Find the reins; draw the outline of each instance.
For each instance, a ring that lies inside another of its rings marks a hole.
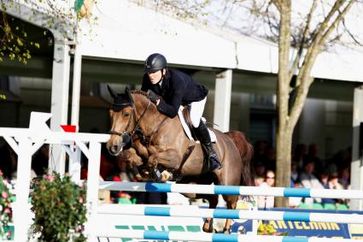
[[[148,104],[146,108],[144,110],[142,114],[141,114],[139,119],[137,120],[133,130],[129,133],[132,135],[134,135],[136,129],[137,130],[139,128],[140,122],[142,118],[143,118],[151,103],[150,99],[149,101],[148,99]],[[136,109],[135,105],[133,105],[133,110],[134,116],[136,119]],[[127,124],[126,130],[128,129],[131,119],[129,119],[128,126]],[[142,130],[141,127],[140,129]]]
[[[131,124],[131,120],[132,118],[129,119],[125,129],[125,131],[121,132],[122,133],[112,130],[108,133],[116,135],[121,136],[125,134],[130,134],[128,135],[134,136],[137,130],[141,130],[141,134],[145,137],[145,135],[142,131],[141,126],[140,128],[140,123],[142,119],[145,115],[149,108],[151,104],[151,101],[149,100],[146,108],[144,109],[139,118],[138,118],[134,127],[131,131],[128,131],[129,128]],[[151,133],[149,136],[149,139],[156,133],[165,122],[168,118],[166,116],[159,124]],[[133,117],[135,120],[137,116],[136,113],[136,109],[135,105],[132,106],[133,112]]]

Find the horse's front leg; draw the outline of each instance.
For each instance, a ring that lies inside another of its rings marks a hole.
[[[148,163],[149,167],[156,167],[157,165],[161,165],[166,168],[169,169],[178,169],[180,165],[181,161],[181,157],[178,151],[174,149],[166,149],[168,150],[149,152],[152,154],[149,156]]]
[[[133,148],[132,148],[122,151],[119,157],[120,160],[128,162],[131,166],[139,166],[143,164],[142,159],[137,153],[137,151]]]

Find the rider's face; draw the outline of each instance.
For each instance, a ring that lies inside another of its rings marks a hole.
[[[164,72],[165,75],[165,69],[161,70],[159,70],[155,72],[149,72],[148,74],[150,81],[153,84],[157,84],[162,78]]]

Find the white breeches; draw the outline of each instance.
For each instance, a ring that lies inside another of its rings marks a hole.
[[[197,128],[199,125],[201,121],[201,118],[203,114],[205,105],[207,98],[206,96],[205,98],[200,101],[194,102],[191,103],[190,114],[191,121],[194,128]]]

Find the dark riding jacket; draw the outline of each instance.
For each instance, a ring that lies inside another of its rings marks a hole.
[[[157,108],[160,112],[166,115],[171,118],[175,117],[177,115],[180,105],[187,105],[193,102],[199,101],[205,98],[208,93],[208,89],[203,85],[199,83],[193,79],[188,75],[180,71],[172,69],[168,69],[163,79],[162,80],[162,84],[152,84],[147,74],[144,74],[142,84],[141,90],[144,91],[151,90],[161,97],[160,102]]]

